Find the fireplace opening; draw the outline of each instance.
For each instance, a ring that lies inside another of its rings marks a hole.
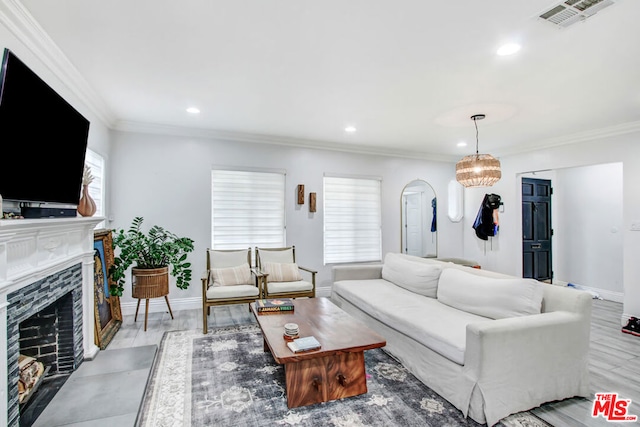
[[[77,369],[84,360],[83,335],[83,312],[82,289],[83,283],[82,264],[78,263],[56,272],[7,294],[7,344],[7,426],[12,427],[30,427],[73,371]],[[20,405],[19,398],[20,359],[25,366],[25,357],[31,357],[40,361],[49,368],[44,380],[26,404]]]
[[[35,421],[75,369],[74,349],[73,300],[72,293],[68,292],[54,302],[23,321],[19,323],[19,349],[18,390],[20,414],[20,427],[30,427]]]

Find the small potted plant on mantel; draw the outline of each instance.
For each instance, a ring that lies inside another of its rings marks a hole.
[[[132,297],[140,299],[146,299],[166,296],[169,292],[169,273],[176,278],[176,286],[181,289],[187,289],[190,283],[192,273],[191,263],[187,261],[187,254],[194,250],[193,240],[186,237],[180,237],[157,225],[150,228],[146,234],[141,229],[143,217],[135,217],[128,230],[114,230],[113,243],[114,249],[119,249],[119,253],[114,258],[114,262],[109,271],[109,275],[113,283],[110,287],[110,294],[116,296],[122,296],[125,282],[125,274],[128,268],[135,264],[131,271],[132,279]]]

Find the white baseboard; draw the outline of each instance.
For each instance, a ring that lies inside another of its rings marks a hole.
[[[624,295],[622,292],[618,292],[607,290],[591,287],[581,285],[577,285],[577,289],[589,291],[598,295],[602,299],[615,302],[622,303],[624,302]],[[561,286],[567,286],[569,282],[554,279],[553,284]]]
[[[619,303],[623,303],[624,293],[618,292],[580,285],[578,289],[582,290],[589,291],[598,295],[602,299]]]
[[[169,298],[169,302],[171,306],[171,310],[175,312],[180,310],[195,309],[202,308],[202,299],[199,297],[192,297],[190,298],[174,298],[176,299]],[[154,298],[149,300],[149,313],[160,312],[168,312],[168,308],[164,298]],[[133,301],[131,302],[121,303],[121,310],[123,315],[134,315],[136,310],[137,301]],[[145,300],[140,300],[140,306],[138,316],[144,316],[145,308]]]
[[[624,302],[624,294],[620,292],[611,291],[600,289],[594,288],[582,287],[585,289],[594,291],[598,293],[602,299],[615,302],[622,303]]]
[[[191,297],[189,298],[169,298],[169,302],[171,306],[172,311],[186,310],[191,309],[202,309],[202,301],[201,297]],[[160,312],[169,312],[164,298],[154,298],[149,300],[149,313]],[[132,301],[130,302],[121,303],[121,310],[123,315],[134,315],[136,310],[137,301]],[[331,293],[331,289],[326,287],[316,289],[316,295],[319,297],[330,297]],[[140,300],[140,307],[138,315],[144,316],[145,306],[145,300]]]
[[[323,288],[317,287],[316,290],[316,296],[321,297],[330,297],[331,295],[331,288],[329,287],[321,287]]]

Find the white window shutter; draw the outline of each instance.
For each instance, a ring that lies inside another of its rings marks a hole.
[[[285,247],[285,173],[229,170],[219,170],[213,169],[212,174],[212,248],[219,249],[243,249],[256,246],[261,247]]]
[[[378,261],[382,260],[381,249],[381,179],[333,177],[324,176],[324,264],[337,263]]]

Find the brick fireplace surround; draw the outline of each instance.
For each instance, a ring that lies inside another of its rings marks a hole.
[[[99,350],[94,341],[93,258],[93,229],[103,218],[79,218],[0,220],[0,379],[8,378],[0,381],[0,425],[19,426],[19,417],[17,401],[17,391],[13,388],[17,382],[17,355],[18,350],[17,335],[18,323],[58,300],[67,293],[71,294],[71,306],[74,313],[73,360],[67,363],[75,369],[85,359],[93,359]]]

